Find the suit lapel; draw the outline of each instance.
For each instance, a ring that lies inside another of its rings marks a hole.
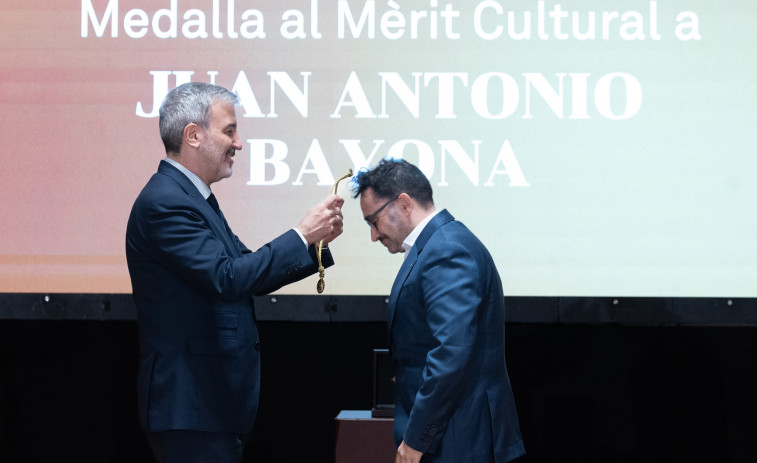
[[[228,253],[235,257],[241,257],[241,252],[236,244],[231,231],[222,213],[219,215],[203,197],[195,186],[183,173],[167,162],[161,161],[158,172],[167,175],[177,182],[204,217],[209,223],[212,229],[223,243]]]
[[[389,338],[389,345],[391,348],[392,336],[392,331],[394,315],[397,308],[399,294],[427,242],[440,227],[449,222],[454,220],[454,217],[445,209],[437,214],[426,226],[421,233],[412,248],[406,252],[408,253],[394,281],[390,295],[387,311],[387,327]]]
[[[387,330],[389,337],[389,346],[391,347],[393,321],[395,312],[397,306],[398,296],[403,285],[417,260],[417,254],[415,251],[415,246],[407,252],[409,253],[405,259],[394,281],[390,295],[389,302],[387,309]]]
[[[222,211],[219,210],[217,215],[211,206],[211,208],[215,215],[221,219],[221,224],[223,232],[219,232],[218,225],[216,222],[216,229],[219,233],[219,237],[220,236],[227,238],[224,241],[228,250],[236,257],[241,257],[241,250],[238,245],[233,233],[230,228],[228,224]],[[213,221],[213,218],[210,219]]]
[[[213,211],[213,213],[216,217],[211,217],[210,219],[213,224],[216,231],[223,240],[228,251],[235,257],[241,257],[241,251],[237,245],[233,234],[222,212],[221,211],[220,216]],[[217,220],[213,219],[220,219],[220,226]]]

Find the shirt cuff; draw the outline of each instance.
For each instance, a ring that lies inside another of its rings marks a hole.
[[[307,248],[308,246],[308,244],[303,234],[295,227],[293,229],[299,236],[305,245]]]

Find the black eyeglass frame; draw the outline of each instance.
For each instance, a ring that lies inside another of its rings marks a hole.
[[[392,199],[383,204],[380,208],[373,213],[369,215],[364,217],[364,219],[369,226],[377,231],[377,227],[375,223],[376,218],[381,212],[384,209],[390,204],[397,200],[399,198],[399,194]]]

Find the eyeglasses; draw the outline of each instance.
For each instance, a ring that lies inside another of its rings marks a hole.
[[[398,199],[399,196],[395,196],[394,198],[390,200],[385,203],[377,210],[373,213],[369,215],[364,217],[364,218],[368,225],[377,230],[376,218],[380,212],[384,209],[390,204]]]

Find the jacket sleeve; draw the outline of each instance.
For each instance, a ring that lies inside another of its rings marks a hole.
[[[475,259],[465,247],[455,242],[443,241],[423,249],[423,258],[417,263],[421,265],[418,271],[428,327],[438,346],[428,352],[423,373],[422,384],[416,395],[403,439],[411,447],[425,453],[436,449],[451,417],[462,401],[471,374],[469,370],[474,363],[471,358],[479,326],[483,286],[479,266]]]
[[[183,279],[191,282],[206,293],[217,296],[230,303],[252,295],[262,295],[317,272],[317,265],[313,260],[311,253],[294,230],[290,230],[252,253],[234,236],[242,253],[240,258],[231,255],[199,210],[187,202],[158,201],[150,204],[141,232],[144,238],[143,244],[150,248],[143,254],[150,256]],[[334,264],[329,254],[325,249],[323,254],[325,265]]]

